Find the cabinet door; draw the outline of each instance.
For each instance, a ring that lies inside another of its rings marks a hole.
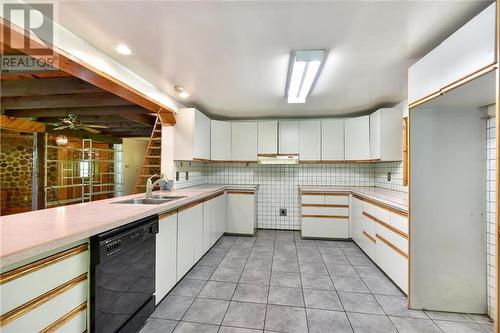
[[[210,152],[211,126],[210,119],[200,111],[196,110],[195,115],[195,125],[193,151],[193,158],[197,159],[210,160]]]
[[[203,206],[203,235],[202,239],[203,247],[203,254],[207,252],[210,248],[212,244],[211,243],[211,236],[212,220],[213,216],[212,212],[214,209],[214,203],[215,199],[211,199],[211,200],[204,201]]]
[[[443,66],[443,49],[438,46],[410,67],[408,71],[408,100],[409,104],[414,102],[440,90],[442,88]]]
[[[327,161],[342,161],[345,159],[344,154],[344,119],[326,119],[321,121],[321,137],[322,135],[321,144],[321,159]]]
[[[370,120],[368,114],[367,116],[345,119],[345,160],[366,160],[370,159],[370,145],[369,124]]]
[[[317,161],[321,159],[321,121],[317,120],[312,121],[300,121],[300,132],[299,136],[300,146],[300,160],[308,161]]]
[[[219,198],[221,197],[217,197],[210,201],[212,202],[211,208],[210,229],[210,247],[214,245],[218,238],[219,228],[218,213],[219,209]]]
[[[211,160],[219,160],[226,161],[231,160],[231,122],[223,121],[211,120]]]
[[[173,214],[160,217],[159,224],[159,231],[156,237],[156,304],[158,304],[172,288],[177,283],[177,227],[177,214],[175,211]]]
[[[381,159],[381,115],[383,111],[379,110],[369,115],[370,123],[369,131],[370,139],[370,153],[371,159]]]
[[[198,259],[194,260],[197,256],[201,257],[202,229],[203,209],[201,204],[196,205],[178,211],[178,223],[177,270],[177,279],[180,280],[191,268]]]
[[[253,235],[255,226],[255,201],[253,193],[245,193],[234,191],[235,192],[228,191],[227,198],[227,233]]]
[[[299,121],[279,121],[279,154],[299,154],[300,148],[300,125]]]
[[[194,224],[193,222],[194,248],[194,260],[193,265],[202,257],[204,253],[203,240],[203,232],[204,234],[203,225],[203,204],[199,204],[191,208],[193,211],[193,218]]]
[[[258,122],[258,154],[277,154],[278,150],[277,144],[278,132],[278,123],[275,121],[271,121],[267,122]]]
[[[232,122],[232,145],[231,149],[232,149],[231,159],[234,161],[257,161],[257,133],[258,131],[256,122]]]
[[[219,231],[218,235],[219,239],[227,230],[227,194],[224,194],[224,195],[220,197],[219,208],[219,227],[218,231]]]

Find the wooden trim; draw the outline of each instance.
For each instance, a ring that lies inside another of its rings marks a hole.
[[[194,158],[193,157],[193,161],[200,162],[208,162],[212,161],[210,159]]]
[[[377,223],[391,231],[401,236],[406,239],[410,238],[409,237],[408,234],[407,234],[396,228],[377,218],[370,214],[363,211],[362,213],[363,215]]]
[[[237,190],[236,190],[228,190],[227,193],[230,194],[241,194],[252,195],[256,192],[255,191],[251,191]]]
[[[274,157],[278,156],[278,154],[257,154],[258,157]]]
[[[198,205],[199,203],[200,205],[203,201],[201,200],[199,201],[197,201],[184,206],[179,208],[178,211],[179,213],[183,211]]]
[[[495,204],[496,208],[495,225],[495,290],[495,299],[494,332],[499,333],[500,331],[500,280],[500,244],[499,246],[500,238],[500,200],[498,200],[498,193],[500,193],[500,154],[498,153],[500,150],[500,140],[498,139],[500,136],[500,70],[497,66],[496,73],[496,103],[495,107],[496,111],[496,153],[496,185],[495,183],[497,199]],[[495,58],[498,65],[500,62],[500,5],[499,1],[496,1],[496,41]]]
[[[391,207],[387,205],[374,200],[363,196],[358,194],[353,194],[353,197],[360,200],[364,201],[389,211],[395,213],[404,217],[408,217],[408,213]]]
[[[340,208],[349,208],[349,205],[337,204],[302,204],[302,207],[323,207]]]
[[[302,218],[321,218],[338,219],[349,219],[349,216],[344,216],[326,215],[312,215],[309,214],[305,215],[301,215]]]
[[[34,272],[41,269],[74,256],[84,252],[88,250],[88,244],[86,243],[64,251],[34,262],[20,267],[6,272],[0,275],[0,285]]]
[[[408,159],[408,117],[404,117],[403,120],[403,186],[408,186],[408,169],[409,168]]]
[[[347,192],[312,192],[302,191],[301,193],[302,195],[323,196],[349,196],[349,193]]]
[[[222,191],[221,193],[213,194],[215,195],[210,195],[210,196],[203,199],[202,201],[205,202],[212,200],[218,197],[223,195],[224,194]]]
[[[84,302],[63,316],[61,317],[51,324],[44,329],[39,332],[41,333],[51,333],[56,331],[70,321],[79,314],[87,309],[87,302]]]
[[[27,132],[42,132],[42,133],[46,131],[46,127],[45,123],[14,117],[4,115],[0,115],[0,128],[18,131]]]
[[[159,219],[164,219],[176,214],[177,214],[178,210],[177,209],[163,213],[159,214]]]
[[[443,95],[452,90],[461,86],[462,85],[467,83],[482,75],[494,70],[498,68],[498,64],[495,60],[495,62],[479,69],[470,74],[467,75],[462,78],[455,81],[441,88],[437,91],[424,97],[409,104],[409,109],[414,108],[431,100],[439,96]]]
[[[383,237],[378,234],[376,234],[376,238],[380,239],[383,242],[392,249],[407,259],[408,259],[408,254],[407,254],[390,242]]]
[[[0,316],[0,328],[6,325],[29,312],[46,303],[52,299],[60,295],[84,281],[87,280],[87,273],[84,273],[51,290],[12,310]]]
[[[175,124],[175,112],[170,108],[152,99],[141,92],[121,81],[103,72],[83,61],[52,45],[47,45],[39,42],[37,38],[30,33],[25,31],[16,25],[2,18],[0,21],[0,29],[4,34],[9,33],[12,45],[24,45],[25,39],[29,39],[30,44],[32,48],[45,49],[50,49],[55,59],[55,67],[65,72],[92,84],[149,110],[156,113],[164,112],[165,124]],[[38,50],[27,55],[37,59],[46,59],[48,55],[40,55]]]
[[[363,229],[363,232],[362,232],[368,239],[374,243],[376,243],[376,239],[374,238],[365,231]]]

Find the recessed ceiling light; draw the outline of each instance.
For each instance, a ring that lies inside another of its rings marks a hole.
[[[292,60],[291,71],[288,76],[287,93],[287,99],[288,103],[305,103],[306,99],[310,93],[312,87],[318,76],[320,68],[324,61],[325,51],[323,50],[305,50],[301,51],[295,51],[292,56]]]
[[[175,91],[177,92],[179,97],[183,98],[187,98],[191,95],[186,91],[185,91],[183,86],[179,85],[176,85],[175,87]]]
[[[120,54],[125,55],[131,55],[132,53],[132,49],[131,51],[130,47],[125,44],[118,44],[115,46],[115,50]]]

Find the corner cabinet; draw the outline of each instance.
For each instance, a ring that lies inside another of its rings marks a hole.
[[[211,156],[210,159],[214,161],[231,161],[231,143],[232,129],[231,122],[223,121],[211,120],[211,135],[210,142],[211,148],[210,152]]]
[[[174,160],[183,160],[187,161],[198,160],[210,160],[211,156],[211,122],[209,118],[199,111],[193,108],[178,109],[179,110],[176,116],[176,124],[174,127]]]
[[[232,122],[231,145],[231,161],[257,161],[258,130],[258,126],[257,122]]]
[[[159,231],[156,237],[156,293],[155,291],[156,304],[158,304],[175,285],[177,282],[177,239],[177,211],[173,211],[159,216]]]
[[[364,160],[370,160],[370,116],[370,115],[353,118],[348,118],[344,120],[345,128],[345,160],[351,161]]]
[[[228,190],[227,193],[227,227],[226,232],[230,234],[251,235],[252,237],[255,233],[256,225],[256,192],[252,191]]]
[[[30,332],[52,332],[56,331],[78,333],[87,331],[87,301],[89,277],[88,271],[90,263],[88,244],[86,243],[52,255],[4,273],[0,274],[1,312],[1,332],[5,333]]]
[[[374,160],[389,161],[402,161],[403,143],[403,110],[400,108],[384,108],[378,110],[370,115],[370,127],[369,131],[370,139],[370,159]]]

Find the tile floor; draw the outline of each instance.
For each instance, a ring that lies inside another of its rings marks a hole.
[[[224,236],[216,244],[178,284],[157,307],[141,332],[209,332],[237,333],[252,332],[333,332],[388,333],[392,332],[413,333],[451,332],[455,333],[492,332],[494,328],[488,317],[484,316],[409,310],[406,306],[406,298],[353,242],[301,240],[299,232],[287,231],[259,230],[256,237],[244,237]]]

